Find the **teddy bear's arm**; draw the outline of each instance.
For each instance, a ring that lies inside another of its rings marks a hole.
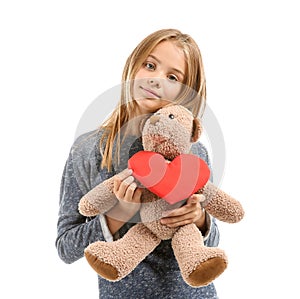
[[[113,192],[114,177],[113,177],[106,180],[95,187],[82,197],[79,203],[78,207],[81,214],[88,217],[95,216],[99,214],[104,214],[114,206],[118,201]]]
[[[235,223],[240,221],[244,216],[244,210],[240,202],[233,198],[217,187],[209,181],[202,189],[200,193],[204,195],[206,199],[202,204],[203,208],[211,215],[221,221],[229,223]]]

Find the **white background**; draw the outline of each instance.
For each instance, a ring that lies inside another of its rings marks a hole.
[[[58,257],[55,247],[56,227],[60,179],[80,119],[86,108],[103,92],[119,83],[126,58],[141,39],[157,29],[172,27],[192,35],[201,48],[207,77],[208,103],[222,127],[226,148],[226,166],[221,188],[241,201],[247,213],[243,221],[237,224],[219,224],[221,235],[220,247],[226,251],[229,259],[229,267],[215,282],[220,299],[280,298],[298,298],[299,245],[297,232],[299,161],[299,99],[299,75],[300,63],[299,28],[300,24],[297,1],[156,1],[145,2],[139,1],[11,1],[0,3],[0,34],[1,164],[1,293],[1,298],[98,298],[97,276],[83,259],[71,265],[64,264]]]

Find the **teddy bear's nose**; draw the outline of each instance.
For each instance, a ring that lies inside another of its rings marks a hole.
[[[157,121],[159,121],[159,116],[158,115],[154,115],[150,117],[150,124],[154,124],[152,125],[156,124]]]

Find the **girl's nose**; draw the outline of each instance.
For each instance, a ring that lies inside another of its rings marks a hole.
[[[159,78],[149,78],[148,80],[148,84],[152,87],[160,88],[161,87],[160,80]]]

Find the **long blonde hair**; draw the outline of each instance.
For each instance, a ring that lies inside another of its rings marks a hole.
[[[121,96],[118,104],[108,119],[101,125],[101,129],[104,129],[100,139],[100,149],[102,157],[101,167],[107,167],[110,172],[113,159],[119,160],[120,150],[120,131],[123,125],[125,124],[133,117],[137,107],[136,101],[132,100],[132,94],[133,80],[141,67],[149,55],[158,44],[163,41],[173,41],[177,46],[183,50],[186,61],[186,71],[184,83],[185,87],[175,102],[183,105],[191,111],[195,117],[203,114],[206,102],[206,83],[204,70],[201,53],[199,48],[195,41],[188,35],[182,33],[176,29],[161,29],[149,35],[139,43],[128,58],[124,67],[122,77],[122,81]],[[113,157],[113,146],[116,141],[116,157]]]

